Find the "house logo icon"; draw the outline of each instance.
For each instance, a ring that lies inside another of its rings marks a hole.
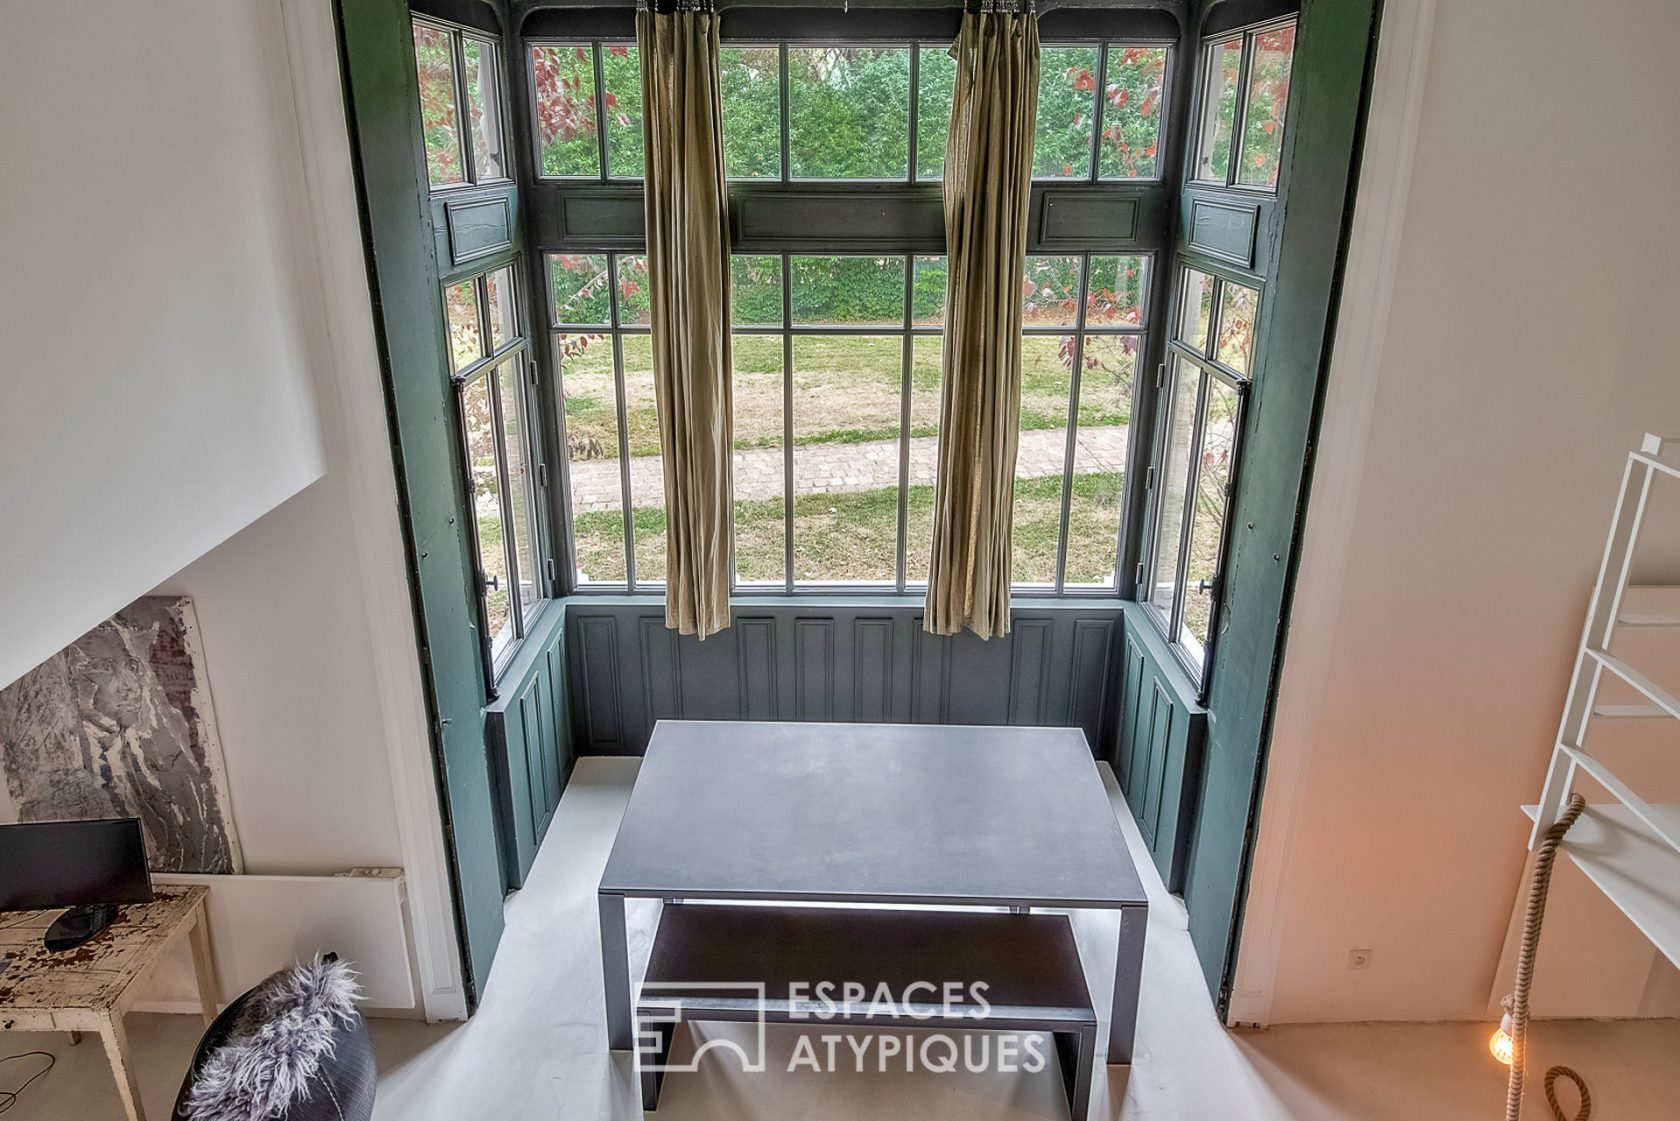
[[[764,982],[688,982],[660,981],[657,995],[644,994],[639,985],[636,1000],[635,1050],[638,1067],[646,1072],[696,1072],[703,1057],[710,1051],[733,1051],[738,1055],[743,1073],[763,1073],[766,1069],[766,987]],[[752,1038],[747,1044],[732,1038],[713,1038],[700,1043],[685,1062],[671,1062],[671,1041],[677,1026],[684,1022],[685,1012],[694,1020],[728,1020],[753,1024]]]

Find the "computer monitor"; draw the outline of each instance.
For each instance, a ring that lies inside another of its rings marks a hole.
[[[141,826],[138,818],[37,822],[0,825],[0,911],[150,902],[153,897]]]

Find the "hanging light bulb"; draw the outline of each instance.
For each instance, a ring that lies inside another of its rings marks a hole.
[[[1489,1049],[1492,1055],[1502,1063],[1508,1066],[1512,1064],[1514,1057],[1514,1040],[1511,1033],[1514,1026],[1510,1012],[1506,1012],[1499,1027],[1490,1038]]]

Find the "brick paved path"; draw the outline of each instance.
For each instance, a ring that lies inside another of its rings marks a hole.
[[[795,495],[853,492],[895,486],[898,476],[898,441],[796,446],[793,454]],[[618,510],[620,503],[618,461],[594,460],[570,464],[574,512]],[[770,499],[781,496],[783,460],[781,449],[756,449],[734,452],[735,489],[738,500]],[[1060,474],[1065,457],[1065,432],[1059,429],[1022,432],[1017,460],[1017,477],[1034,478]],[[1124,425],[1080,429],[1078,464],[1085,471],[1123,471],[1128,431]],[[661,505],[663,501],[662,456],[632,457],[630,464],[633,506]],[[910,485],[934,483],[938,437],[922,437],[910,439]]]

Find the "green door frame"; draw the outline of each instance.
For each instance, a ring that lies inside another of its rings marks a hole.
[[[442,292],[429,204],[410,11],[406,0],[337,0],[337,10],[349,132],[354,153],[377,336],[381,357],[421,658],[425,682],[458,931],[464,948],[463,979],[469,1010],[476,1006],[502,933],[504,882],[492,776],[487,759],[484,708],[487,695],[475,588],[476,566],[462,512],[469,508],[448,355]]]
[[[1207,691],[1207,741],[1184,888],[1190,934],[1221,1016],[1227,1009],[1252,858],[1255,826],[1304,517],[1348,235],[1381,0],[1306,0],[1301,4],[1275,219],[1261,219],[1251,276],[1263,283],[1253,386],[1246,414],[1243,451],[1230,509],[1215,658]],[[1193,197],[1211,194],[1187,183],[1179,210],[1178,249],[1184,261],[1209,260],[1189,220]],[[1218,13],[1266,7],[1244,0],[1202,9]]]

